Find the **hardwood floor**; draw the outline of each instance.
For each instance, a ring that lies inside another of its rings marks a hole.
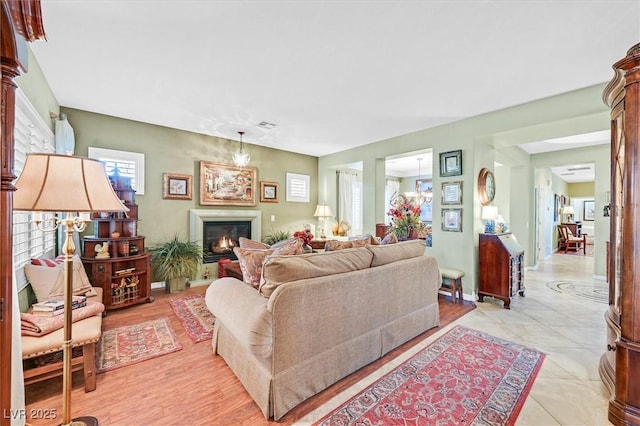
[[[183,346],[182,350],[153,359],[97,375],[97,390],[85,394],[81,372],[75,373],[73,379],[72,404],[72,417],[87,416],[97,417],[101,425],[216,425],[239,424],[254,425],[274,423],[291,424],[428,336],[475,308],[475,303],[467,302],[452,304],[449,297],[440,296],[439,302],[441,325],[426,332],[297,406],[278,422],[266,421],[258,408],[220,356],[212,355],[210,342],[192,343],[168,303],[171,298],[204,293],[207,286],[189,288],[184,293],[170,294],[154,290],[155,302],[109,312],[103,321],[103,330],[165,316],[169,319],[178,340]],[[55,425],[60,423],[62,416],[61,377],[26,386],[27,421],[34,425]],[[32,413],[55,410],[58,418],[46,420],[33,418]]]

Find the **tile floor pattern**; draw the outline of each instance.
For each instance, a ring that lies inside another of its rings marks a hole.
[[[568,256],[561,254],[555,254],[539,265],[538,269],[525,272],[525,297],[515,296],[512,301],[510,310],[505,310],[501,301],[486,297],[484,303],[477,302],[477,308],[389,363],[374,375],[368,377],[301,419],[297,424],[307,424],[322,417],[326,413],[438,337],[456,323],[538,349],[547,355],[515,425],[609,425],[607,418],[608,394],[598,375],[598,362],[606,346],[606,331],[604,315],[608,305],[585,298],[554,291],[546,286],[547,281],[570,280],[594,283],[601,287],[602,281],[593,281],[593,258],[588,256]]]

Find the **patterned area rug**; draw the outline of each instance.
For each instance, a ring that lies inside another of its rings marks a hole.
[[[205,302],[203,295],[194,295],[170,300],[170,304],[174,312],[179,319],[183,327],[194,343],[197,343],[206,340],[211,340],[215,318],[207,308]]]
[[[557,292],[568,294],[592,300],[599,303],[608,304],[608,286],[606,283],[588,282],[560,281],[552,281],[545,283],[547,287]]]
[[[486,425],[510,425],[514,424],[544,359],[544,353],[461,326],[456,326],[425,348],[342,405],[313,425],[372,425],[376,424],[451,425],[471,424]]]
[[[102,372],[126,366],[183,349],[181,344],[177,340],[167,318],[161,318],[144,322],[103,331],[97,351],[98,372]]]

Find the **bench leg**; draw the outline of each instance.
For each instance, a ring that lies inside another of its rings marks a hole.
[[[96,387],[96,367],[95,350],[96,342],[83,345],[83,368],[84,374],[85,392],[95,391]]]
[[[457,296],[458,294],[461,301],[462,302],[463,302],[463,298],[462,287],[461,278],[458,278],[454,280],[451,280],[452,292],[452,302],[457,302]]]

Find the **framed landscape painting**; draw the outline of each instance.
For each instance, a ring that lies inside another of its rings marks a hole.
[[[254,206],[256,203],[256,187],[257,169],[252,167],[237,167],[232,165],[205,161],[200,161],[200,205],[222,205],[245,206]]]

